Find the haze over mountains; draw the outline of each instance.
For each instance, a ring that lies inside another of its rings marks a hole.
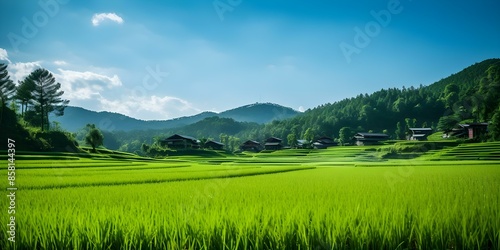
[[[79,107],[68,106],[65,110],[64,116],[59,117],[51,116],[50,120],[55,121],[60,123],[61,127],[71,132],[75,132],[82,128],[87,124],[94,124],[103,130],[110,131],[154,130],[163,129],[169,129],[181,127],[196,123],[206,118],[215,116],[223,118],[231,118],[238,122],[251,122],[261,124],[272,122],[274,120],[281,120],[293,117],[300,113],[294,109],[271,103],[254,103],[218,113],[214,112],[203,112],[193,116],[189,116],[166,120],[162,120],[144,121],[120,114],[104,111],[100,112],[92,111]]]

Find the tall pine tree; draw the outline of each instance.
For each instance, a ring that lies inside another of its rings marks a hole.
[[[33,97],[32,92],[33,92],[35,88],[35,84],[33,80],[31,79],[27,78],[22,81],[20,81],[17,90],[15,97],[17,100],[21,105],[21,115],[25,116],[24,115],[24,114],[28,109],[29,103],[30,105],[33,101]]]
[[[10,99],[11,99],[16,88],[15,84],[10,80],[10,76],[8,75],[7,66],[8,65],[4,64],[0,63],[0,94],[2,109],[6,106],[6,102]]]
[[[0,111],[0,126],[3,122],[3,115],[6,108],[6,104],[9,99],[11,99],[13,94],[15,90],[15,85],[10,78],[8,74],[8,71],[6,70],[7,66],[6,64],[0,64],[0,99],[1,97],[0,106],[1,104]]]
[[[48,117],[49,113],[54,112],[58,116],[64,115],[64,110],[69,102],[68,100],[63,100],[61,97],[65,92],[60,90],[61,84],[56,82],[55,78],[53,76],[48,70],[44,69],[35,69],[27,78],[28,81],[33,81],[35,87],[32,93],[35,110],[40,119],[40,124],[42,131],[47,127],[48,128],[49,121]]]

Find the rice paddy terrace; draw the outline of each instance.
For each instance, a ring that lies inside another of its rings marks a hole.
[[[16,218],[17,232],[15,245],[9,241],[6,233],[0,234],[0,249],[310,249],[500,249],[500,143],[463,144],[463,145],[404,143],[392,145],[359,147],[335,147],[324,150],[286,150],[271,152],[232,154],[218,153],[207,156],[179,156],[162,159],[151,159],[125,153],[103,150],[98,154],[42,153],[16,152]],[[6,212],[9,205],[7,199],[0,199],[0,205]],[[9,218],[5,214],[0,217],[0,223],[6,226]],[[2,170],[2,178],[7,179],[6,171]]]

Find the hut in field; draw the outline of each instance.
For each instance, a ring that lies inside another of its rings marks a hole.
[[[165,146],[171,149],[196,149],[200,148],[200,141],[194,137],[176,134],[173,135],[160,141],[160,145]]]
[[[412,134],[409,138],[409,140],[425,141],[429,135],[431,135],[433,132],[432,128],[409,128],[409,129],[412,133]]]
[[[267,139],[266,140],[264,146],[266,150],[279,150],[283,148],[282,141],[282,139],[274,137],[272,137]]]
[[[384,141],[390,138],[387,134],[377,133],[358,133],[354,135],[353,140],[354,140],[356,141],[356,145],[360,146],[367,145],[375,145],[379,144],[383,141]]]
[[[247,151],[260,152],[263,148],[262,144],[259,143],[259,142],[252,140],[247,140],[241,145],[240,146],[240,150],[243,151]]]
[[[313,142],[313,147],[316,149],[325,149],[332,146],[337,146],[338,144],[332,139],[334,138],[323,136],[325,137],[322,137]]]
[[[487,122],[484,122],[480,123],[473,123],[459,124],[454,128],[450,130],[446,131],[444,131],[443,137],[446,138],[452,137],[461,138],[474,139],[483,136],[488,133],[488,124]]]
[[[204,144],[204,148],[208,148],[214,150],[223,150],[224,148],[224,144],[220,142],[211,140],[208,141]]]

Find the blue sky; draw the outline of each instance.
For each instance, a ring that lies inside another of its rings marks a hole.
[[[54,73],[71,104],[92,110],[117,112],[141,119],[166,119],[195,114],[206,110],[221,111],[256,102],[271,102],[301,110],[365,93],[370,93],[383,88],[428,85],[481,60],[500,57],[500,16],[496,13],[500,8],[498,0],[472,1],[389,0],[385,1],[311,1],[231,0],[201,1],[179,0],[155,1],[94,0],[86,1],[66,0],[10,1],[1,0],[0,60],[8,63],[11,76],[17,83],[35,68],[43,67]]]

